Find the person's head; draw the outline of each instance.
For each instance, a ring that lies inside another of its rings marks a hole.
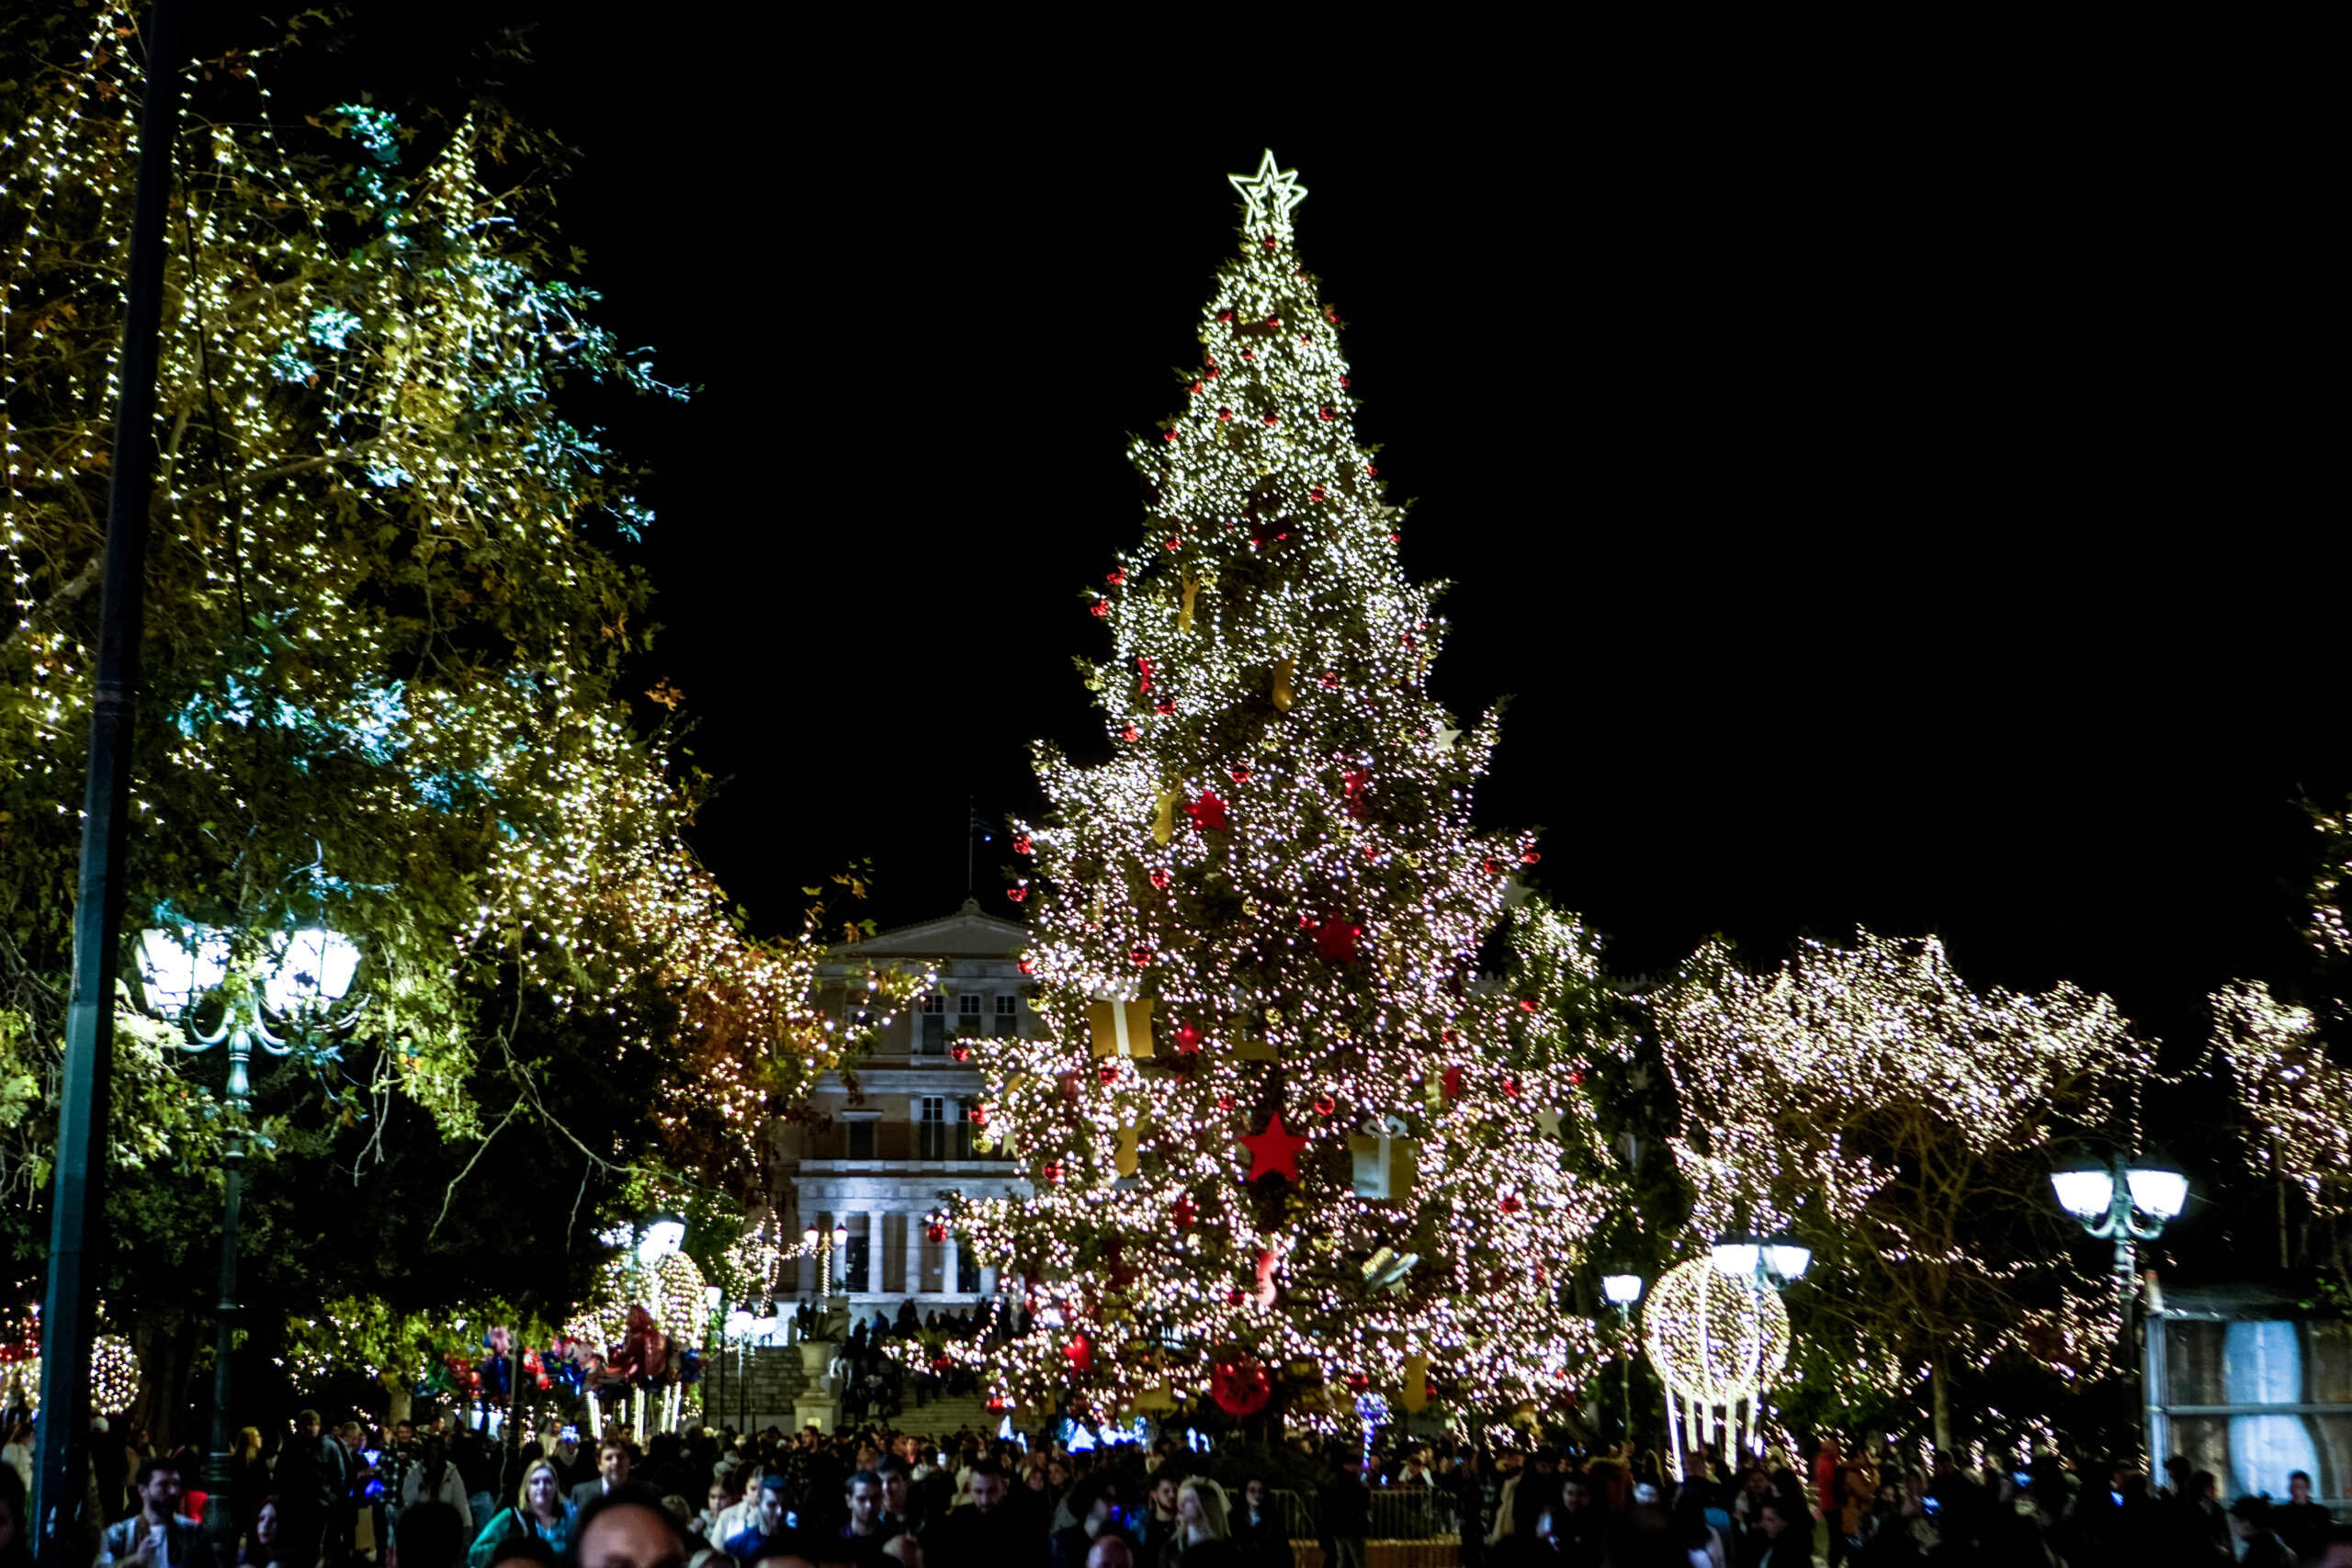
[[[1758,1528],[1768,1539],[1777,1541],[1789,1528],[1791,1521],[1788,1516],[1790,1506],[1779,1494],[1766,1495],[1760,1505],[1758,1515]]]
[[[1084,1568],[1135,1568],[1135,1557],[1125,1540],[1116,1535],[1101,1537],[1094,1540],[1085,1560]]]
[[[871,1470],[860,1470],[852,1473],[843,1483],[843,1503],[851,1529],[860,1535],[872,1534],[877,1528],[882,1508],[883,1488],[881,1478]]]
[[[609,1486],[618,1486],[628,1481],[631,1461],[630,1452],[626,1443],[616,1438],[609,1438],[600,1443],[598,1450],[598,1469],[600,1477]]]
[[[1177,1490],[1176,1517],[1184,1525],[1191,1539],[1226,1540],[1229,1535],[1227,1497],[1221,1484],[1207,1477],[1194,1477],[1185,1480]]]
[[[414,1433],[413,1423],[405,1419],[394,1423],[392,1436],[395,1445],[405,1446],[413,1440]]]
[[[908,1506],[911,1483],[910,1467],[904,1460],[894,1456],[882,1463],[876,1471],[883,1485],[883,1509],[891,1517],[903,1519],[909,1517]]]
[[[336,1428],[335,1435],[347,1450],[356,1451],[362,1445],[362,1428],[357,1421],[345,1421]]]
[[[257,1507],[248,1528],[248,1536],[260,1550],[265,1562],[273,1553],[279,1539],[282,1521],[282,1510],[279,1499],[275,1493],[264,1496]]]
[[[316,1410],[305,1409],[297,1414],[297,1434],[306,1439],[316,1439],[322,1430],[322,1417]]]
[[[1770,1479],[1761,1466],[1751,1466],[1742,1472],[1741,1482],[1743,1489],[1751,1500],[1760,1500],[1770,1489]]]
[[[1253,1516],[1264,1514],[1267,1509],[1267,1493],[1265,1483],[1262,1478],[1252,1476],[1245,1483],[1245,1500],[1248,1510]]]
[[[424,1499],[401,1510],[395,1531],[391,1568],[458,1568],[469,1542],[457,1510],[449,1504],[435,1499]]]
[[[732,1506],[738,1500],[729,1491],[725,1480],[714,1480],[708,1489],[707,1499],[707,1511],[714,1516]]]
[[[1584,1513],[1591,1506],[1592,1494],[1587,1478],[1579,1474],[1571,1474],[1563,1482],[1561,1496],[1564,1509],[1571,1515]]]
[[[1076,1484],[1068,1500],[1070,1513],[1090,1537],[1099,1535],[1109,1523],[1122,1502],[1119,1483],[1115,1472],[1105,1470],[1091,1471]]]
[[[2312,1483],[2310,1475],[2306,1472],[2299,1470],[2289,1473],[2288,1483],[2290,1501],[2297,1505],[2307,1505],[2311,1502]]]
[[[1155,1514],[1164,1518],[1172,1516],[1175,1512],[1180,1487],[1178,1477],[1164,1466],[1154,1475],[1149,1495],[1149,1505]]]
[[[557,1509],[560,1494],[560,1477],[554,1466],[544,1461],[538,1461],[528,1466],[519,1489],[516,1506],[519,1513],[551,1516]]]
[[[574,1529],[572,1556],[577,1568],[686,1568],[685,1538],[681,1525],[650,1489],[620,1484],[582,1509]]]
[[[181,1478],[177,1470],[166,1461],[151,1457],[141,1461],[133,1475],[133,1492],[140,1499],[143,1512],[151,1518],[167,1518],[175,1514],[182,1489]]]
[[[496,1547],[490,1568],[559,1568],[558,1558],[552,1547],[544,1540],[527,1534],[509,1533]]]
[[[788,1483],[782,1474],[763,1475],[760,1483],[757,1510],[759,1533],[764,1537],[772,1537],[786,1528],[788,1507]]]
[[[262,1438],[258,1428],[248,1426],[240,1428],[236,1435],[235,1445],[239,1457],[249,1459],[259,1456],[262,1447]]]
[[[1069,1463],[1057,1455],[1048,1457],[1044,1466],[1044,1472],[1046,1484],[1057,1490],[1067,1488],[1071,1482],[1071,1472]]]
[[[2189,1496],[2199,1503],[2218,1501],[2218,1481],[2214,1472],[2208,1471],[2197,1471],[2192,1476],[2189,1486]]]
[[[973,1465],[967,1477],[966,1486],[972,1506],[981,1515],[989,1515],[1003,1505],[1010,1492],[1010,1483],[1001,1467],[994,1460],[983,1458]]]

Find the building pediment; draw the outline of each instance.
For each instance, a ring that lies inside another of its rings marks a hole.
[[[1028,945],[1030,934],[1024,926],[982,913],[976,899],[967,899],[959,912],[944,918],[884,931],[861,942],[838,945],[828,955],[836,962],[854,962],[885,956],[939,958],[1011,958]]]

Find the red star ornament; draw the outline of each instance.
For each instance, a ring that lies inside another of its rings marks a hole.
[[[1277,1111],[1271,1119],[1265,1129],[1257,1134],[1240,1138],[1238,1142],[1251,1153],[1251,1165],[1247,1179],[1252,1181],[1272,1174],[1283,1174],[1295,1183],[1301,1179],[1295,1162],[1298,1153],[1308,1145],[1309,1139],[1289,1133]]]

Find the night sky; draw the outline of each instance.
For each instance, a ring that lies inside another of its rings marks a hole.
[[[2233,976],[2291,979],[2315,839],[2298,803],[2345,798],[2343,513],[2312,480],[2323,435],[2312,276],[2320,217],[2279,173],[2285,118],[2229,125],[2194,105],[2140,121],[2036,88],[1905,103],[1905,90],[1719,100],[1646,61],[1618,81],[1603,61],[1428,93],[1398,55],[1381,82],[1285,101],[1195,71],[1034,73],[733,35],[695,7],[537,33],[527,67],[469,53],[523,6],[367,7],[345,39],[274,77],[288,108],[370,90],[395,108],[482,80],[582,152],[560,213],[620,333],[702,392],[686,407],[582,398],[582,410],[659,470],[646,547],[666,630],[643,671],[685,691],[696,762],[728,780],[694,841],[760,929],[791,929],[804,882],[870,855],[884,925],[945,913],[964,895],[966,796],[989,817],[1038,809],[1026,747],[1048,736],[1085,757],[1107,750],[1069,661],[1109,645],[1077,597],[1141,526],[1124,438],[1178,408],[1198,313],[1237,220],[1227,176],[1271,147],[1307,186],[1299,243],[1336,305],[1392,499],[1408,497],[1407,570],[1453,582],[1437,694],[1463,715],[1512,697],[1482,820],[1546,828],[1541,886],[1607,932],[1622,970],[1665,968],[1713,931],[1774,962],[1799,933],[1941,932],[1975,983],[2103,988],[2154,1033],[2201,1043],[2206,991]],[[980,853],[982,904],[1009,916],[1001,841]]]

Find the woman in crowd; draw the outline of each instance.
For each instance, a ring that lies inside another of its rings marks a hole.
[[[1219,1483],[1204,1476],[1186,1479],[1178,1489],[1175,1529],[1161,1550],[1158,1568],[1243,1568],[1244,1557],[1228,1529],[1227,1496]]]
[[[498,1558],[501,1542],[509,1535],[524,1534],[544,1541],[559,1559],[568,1551],[578,1511],[561,1494],[560,1478],[554,1465],[542,1459],[527,1467],[514,1506],[498,1510],[482,1529],[469,1555],[472,1568],[485,1568]]]
[[[444,1445],[438,1435],[429,1435],[424,1438],[418,1462],[410,1466],[401,1485],[401,1505],[404,1509],[421,1500],[435,1500],[448,1503],[458,1514],[463,1529],[470,1534],[477,1526],[459,1469],[448,1461]]]
[[[242,1568],[268,1568],[280,1562],[285,1544],[281,1529],[281,1507],[275,1493],[266,1495],[261,1498],[245,1528],[244,1538],[237,1560]]]

